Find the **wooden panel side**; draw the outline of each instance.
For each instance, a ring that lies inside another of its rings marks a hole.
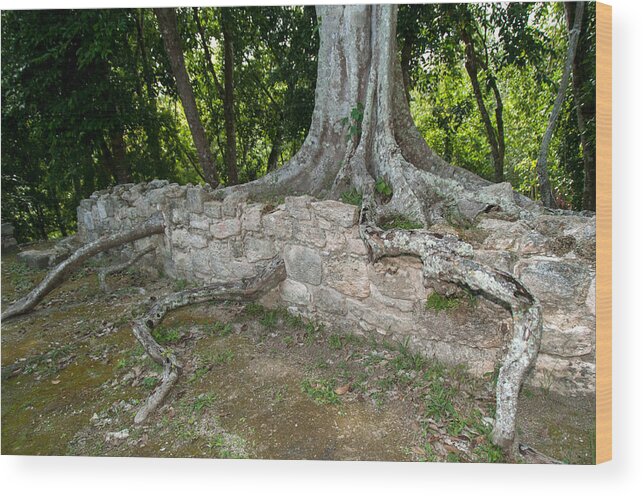
[[[597,210],[597,275],[596,298],[596,368],[597,372],[596,397],[596,462],[601,463],[612,459],[612,454],[612,272],[611,260],[612,256],[612,138],[612,8],[608,4],[596,3],[596,140],[597,164],[596,170]]]

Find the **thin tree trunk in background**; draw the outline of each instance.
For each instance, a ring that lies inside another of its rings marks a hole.
[[[564,102],[565,93],[567,88],[574,60],[579,37],[584,7],[584,2],[577,2],[576,6],[573,29],[570,31],[569,40],[565,64],[557,95],[542,142],[536,166],[539,181],[542,203],[547,207],[552,208],[556,208],[556,204],[549,179],[549,174],[547,164],[547,155],[549,147],[554,131],[556,123]]]
[[[267,171],[269,172],[274,170],[277,168],[278,162],[281,152],[281,128],[278,128],[272,140],[272,145],[270,153],[267,162]]]
[[[200,119],[194,95],[187,72],[178,31],[176,14],[174,9],[153,9],[158,20],[165,47],[176,82],[179,95],[192,135],[200,165],[208,183],[214,187],[218,187],[219,181],[214,161],[210,151],[203,126]]]
[[[229,14],[224,7],[222,11],[222,26],[224,45],[224,115],[226,134],[226,148],[225,159],[228,185],[238,184],[237,161],[236,136],[236,127],[234,109],[234,51]]]
[[[124,140],[124,131],[121,129],[115,129],[110,134],[110,140],[112,156],[113,169],[117,184],[129,183],[132,181],[130,164],[127,159],[126,148]]]
[[[595,107],[586,105],[582,93],[582,87],[585,76],[582,66],[583,55],[582,48],[582,43],[579,36],[577,53],[574,59],[572,73],[572,84],[574,101],[580,137],[584,169],[584,179],[582,208],[586,210],[596,211],[596,167],[595,156],[587,136],[587,114],[590,118],[595,112]],[[568,30],[571,33],[574,23],[574,13],[575,5],[572,1],[564,3]]]
[[[469,33],[463,28],[461,31],[461,38],[465,45],[465,54],[466,56],[465,67],[470,79],[479,111],[483,122],[488,143],[489,143],[494,166],[494,182],[504,182],[504,136],[502,114],[502,101],[496,86],[494,90],[494,95],[496,99],[496,119],[498,127],[497,132],[493,126],[488,111],[485,105],[482,90],[478,78],[478,64],[473,41]]]
[[[159,126],[157,116],[157,93],[154,87],[154,78],[147,51],[144,38],[144,15],[142,9],[138,9],[136,20],[138,46],[140,53],[143,71],[143,75],[148,97],[147,102],[153,116],[150,123],[146,123],[145,128],[152,157],[158,167],[161,161],[161,150]]]

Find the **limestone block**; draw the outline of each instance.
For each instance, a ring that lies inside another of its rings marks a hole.
[[[596,277],[593,277],[589,287],[585,303],[586,306],[592,315],[595,316],[596,314]]]
[[[190,246],[189,239],[189,234],[187,230],[178,228],[180,229],[173,229],[170,234],[172,246],[176,246],[176,247],[184,249]]]
[[[421,261],[414,257],[402,256],[398,257],[391,257],[382,259],[374,264],[368,264],[368,278],[378,289],[381,294],[387,297],[396,299],[416,301],[426,297],[427,291],[424,286]]]
[[[367,255],[368,251],[364,242],[361,239],[349,238],[346,241],[346,248],[348,253],[356,255]]]
[[[190,216],[190,220],[189,224],[191,229],[194,229],[202,231],[209,231],[210,223],[208,219],[202,216],[191,214]]]
[[[326,246],[326,235],[324,231],[312,223],[301,221],[295,221],[293,225],[293,235],[295,240],[302,244],[322,248]]]
[[[377,286],[371,283],[370,290],[370,296],[376,303],[404,312],[412,312],[415,306],[415,302],[408,300],[392,298],[382,294]],[[424,299],[421,294],[417,294],[417,300]]]
[[[233,236],[239,235],[241,231],[241,223],[239,219],[233,218],[228,218],[213,223],[210,227],[210,231],[213,236],[218,239],[224,239]]]
[[[481,230],[486,231],[488,235],[482,244],[484,248],[495,250],[512,250],[516,248],[518,244],[518,240],[530,230],[521,222],[512,222],[504,220],[489,218],[483,218],[476,227]]]
[[[367,265],[365,261],[349,257],[343,257],[329,260],[324,264],[324,278],[325,284],[348,296],[359,298],[365,298],[369,296],[370,292],[370,283]]]
[[[474,250],[474,259],[480,263],[505,272],[512,273],[514,261],[510,252],[498,250]]]
[[[196,186],[197,187],[188,187],[186,194],[186,202],[185,206],[190,212],[195,213],[203,213],[203,205],[205,198],[205,193],[200,187]]]
[[[203,209],[204,215],[210,219],[222,219],[222,202],[214,201],[206,201],[203,205]]]
[[[291,239],[293,232],[293,225],[292,220],[282,205],[274,211],[262,216],[262,222],[264,230],[267,234],[276,238],[284,240]]]
[[[48,267],[50,258],[51,252],[47,251],[33,250],[28,250],[17,253],[17,260],[23,263],[32,268],[39,269],[43,269]]]
[[[273,258],[276,254],[276,250],[272,241],[268,239],[263,239],[252,237],[247,237],[244,242],[244,253],[249,262],[255,262],[259,260],[264,260]]]
[[[332,224],[347,228],[351,227],[357,223],[359,212],[356,206],[330,200],[311,203],[311,207],[315,215],[332,223]]]
[[[594,351],[594,330],[584,325],[578,325],[568,328],[562,328],[545,322],[543,326],[543,331],[541,347],[541,352],[562,357],[575,357],[589,354]]]
[[[319,253],[315,250],[304,246],[296,245],[288,245],[284,250],[284,256],[285,266],[288,277],[296,281],[308,283],[314,285],[320,285],[322,277],[322,262]]]
[[[224,217],[237,217],[240,212],[242,206],[247,200],[247,194],[240,192],[236,192],[229,195],[223,200],[222,207],[222,213]]]
[[[574,261],[570,261],[547,257],[535,257],[530,259],[522,260],[517,263],[514,270],[515,274],[540,301],[545,306],[556,308],[576,305],[587,283],[588,275],[587,270],[584,265]]]
[[[346,297],[334,289],[323,286],[320,286],[314,289],[313,300],[315,307],[323,312],[326,312],[338,315],[345,315],[347,312]]]
[[[187,236],[187,240],[188,244],[191,248],[197,249],[201,249],[206,247],[208,243],[206,238],[202,235],[195,232],[188,232]]]
[[[305,284],[289,279],[285,279],[280,285],[280,293],[283,300],[290,303],[306,306],[310,304],[312,299],[309,291]]]
[[[241,217],[241,221],[243,230],[256,232],[261,230],[261,223],[262,211],[264,207],[262,204],[252,204],[244,206]]]
[[[338,229],[331,230],[324,230],[326,241],[325,249],[329,252],[334,254],[338,254],[344,251],[346,246],[346,237],[343,233],[338,231]]]
[[[316,199],[307,195],[303,195],[301,196],[290,196],[285,198],[285,206],[286,210],[291,217],[302,220],[310,220],[311,216],[309,208],[310,204]]]
[[[596,368],[594,360],[586,361],[580,358],[560,358],[544,353],[540,353],[537,358],[534,367],[527,380],[528,384],[561,394],[572,396],[577,396],[595,393]]]

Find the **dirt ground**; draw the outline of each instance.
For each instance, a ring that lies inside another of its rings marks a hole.
[[[208,304],[180,309],[169,314],[154,337],[176,351],[183,367],[181,378],[163,406],[144,425],[134,425],[134,412],[158,384],[160,371],[134,339],[129,322],[145,308],[150,298],[187,287],[187,282],[146,276],[135,270],[110,277],[111,293],[101,293],[94,268],[102,262],[93,262],[47,297],[32,313],[2,325],[2,454],[351,460],[478,462],[507,462],[501,452],[488,440],[494,408],[494,377],[472,378],[464,368],[448,368],[413,353],[405,343],[354,337],[348,329],[330,329],[288,314],[284,309],[268,309],[256,304]],[[594,463],[594,405],[591,399],[563,398],[541,390],[524,389],[521,397],[518,431],[519,440],[564,463]],[[2,307],[28,291],[45,274],[18,264],[14,255],[2,256]]]

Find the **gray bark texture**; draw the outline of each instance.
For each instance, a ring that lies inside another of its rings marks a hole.
[[[508,450],[514,449],[515,425],[518,394],[526,373],[533,363],[538,352],[542,327],[540,304],[514,276],[473,262],[471,246],[454,238],[443,238],[430,232],[431,228],[443,224],[470,225],[480,213],[495,209],[515,218],[527,218],[541,207],[513,192],[508,184],[492,184],[467,171],[447,164],[430,149],[413,123],[404,89],[401,64],[397,56],[396,37],[397,9],[392,5],[360,5],[356,6],[317,6],[317,13],[321,17],[316,100],[309,133],[300,151],[280,169],[254,182],[217,191],[220,197],[240,193],[259,198],[287,194],[307,194],[335,198],[354,188],[362,194],[361,233],[374,258],[407,254],[418,256],[423,261],[425,278],[460,285],[502,304],[511,311],[514,323],[513,336],[502,361],[497,389],[497,410],[492,436],[495,443]],[[380,220],[399,214],[422,223],[428,231],[382,231],[376,226]],[[392,198],[382,202],[375,193],[376,180],[384,180],[393,190]]]
[[[570,32],[565,64],[557,95],[541,145],[537,161],[536,168],[538,176],[542,203],[547,207],[552,208],[556,208],[556,202],[552,190],[549,178],[547,163],[547,156],[550,144],[555,128],[557,120],[563,105],[566,91],[572,70],[578,42],[583,14],[584,6],[584,2],[577,2],[573,28]]]
[[[200,164],[207,182],[213,187],[217,187],[219,183],[215,165],[198,111],[194,95],[186,68],[178,31],[176,13],[173,9],[154,9],[170,64],[177,86],[179,96],[190,128]]]

